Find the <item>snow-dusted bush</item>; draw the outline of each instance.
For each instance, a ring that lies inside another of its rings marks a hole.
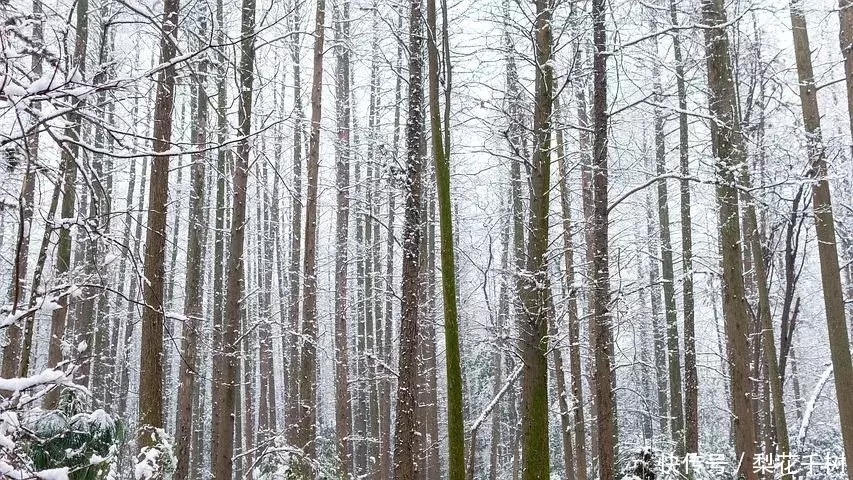
[[[122,424],[102,409],[91,410],[88,398],[88,394],[70,381],[74,367],[66,364],[65,369],[49,369],[30,377],[5,379],[0,379],[0,443],[0,478],[58,480],[105,480],[115,478],[113,468],[118,444],[123,438]],[[45,393],[58,385],[67,386],[61,394],[58,408],[54,410],[43,410],[36,406]]]
[[[134,470],[134,478],[137,480],[153,480],[166,478],[168,474],[173,473],[177,461],[174,455],[172,437],[162,429],[158,428],[151,431],[152,441],[152,446],[148,446],[141,448]]]
[[[650,447],[645,446],[643,447],[635,448],[630,454],[622,469],[623,480],[656,480],[658,475],[657,464],[657,453]]]
[[[30,409],[22,415],[21,424],[29,434],[21,439],[24,451],[32,461],[33,467],[37,470],[67,468],[69,480],[97,480],[107,478],[116,457],[115,453],[124,436],[122,423],[102,409],[91,410],[86,393],[73,389],[66,389],[61,393],[59,407],[55,410]]]

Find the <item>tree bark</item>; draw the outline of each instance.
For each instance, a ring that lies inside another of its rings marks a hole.
[[[682,399],[681,357],[675,296],[673,251],[670,232],[669,199],[666,179],[662,178],[657,181],[657,199],[661,257],[662,287],[664,299],[664,306],[667,329],[667,345],[669,388],[669,404],[670,434],[675,447],[676,458],[683,458],[685,451],[684,424],[684,413]],[[656,172],[659,177],[666,174],[665,121],[660,107],[654,107],[654,127]],[[655,101],[659,104],[663,102],[663,94],[660,77],[660,68],[657,61],[653,66]],[[652,21],[652,31],[657,30],[657,23]],[[657,55],[657,38],[653,41]]]
[[[853,392],[853,363],[851,359],[848,331],[845,319],[844,301],[837,248],[835,227],[829,183],[827,179],[828,171],[821,131],[821,124],[806,23],[799,0],[791,0],[791,14],[803,120],[808,142],[809,167],[808,174],[817,181],[812,187],[814,215],[829,340],[838,404],[842,437],[849,477],[853,479],[853,471],[848,467],[853,465],[853,398],[846,392]],[[846,61],[848,92],[851,93],[851,69],[853,62],[849,38],[853,29],[849,20],[846,24],[842,21],[842,37],[847,39]],[[853,8],[850,1],[841,1],[842,19],[849,19],[853,16]]]
[[[560,199],[562,219],[562,227],[563,253],[566,281],[563,287],[568,296],[568,318],[567,322],[569,342],[570,364],[573,362],[571,357],[577,350],[577,346],[573,339],[577,336],[575,331],[578,327],[577,294],[574,284],[573,246],[571,236],[571,221],[570,192],[568,186],[568,173],[565,163],[566,157],[563,128],[559,126],[556,130],[556,144],[560,191]],[[567,480],[573,480],[577,477],[573,463],[575,453],[583,453],[584,440],[582,435],[575,438],[580,441],[582,448],[572,449],[572,413],[577,410],[580,404],[576,398],[572,399],[570,408],[565,381],[562,356],[559,342],[553,346],[557,393],[560,410],[564,473]],[[558,114],[562,115],[558,96],[554,101],[554,109]],[[557,327],[553,326],[551,335],[554,340],[559,338]],[[583,395],[578,391],[578,396]]]
[[[226,227],[227,204],[226,193],[226,168],[233,158],[229,149],[225,147],[228,131],[227,113],[228,109],[227,72],[228,59],[225,48],[221,47],[217,52],[218,57],[217,74],[217,139],[216,188],[213,273],[212,324],[212,346],[211,404],[214,409],[222,408],[219,404],[223,397],[221,392],[225,364],[223,336],[224,328],[226,246],[227,242]],[[217,40],[224,45],[226,39],[224,21],[223,0],[217,0],[216,6]],[[210,436],[210,464],[215,465],[219,448],[216,432],[216,426],[212,421]]]
[[[191,169],[191,189],[189,203],[188,237],[186,248],[186,268],[184,294],[184,324],[182,330],[181,355],[176,416],[176,478],[189,478],[190,451],[201,446],[192,444],[194,404],[194,393],[199,387],[196,379],[197,371],[198,345],[203,314],[203,259],[202,255],[207,236],[207,217],[204,211],[206,183],[206,159],[204,153],[195,153]],[[208,98],[205,88],[207,69],[207,60],[203,57],[197,66],[196,74],[198,79],[193,88],[195,108],[192,131],[192,142],[200,151],[206,146],[207,140]],[[198,38],[205,38],[207,29],[205,14],[198,17]]]
[[[24,142],[26,161],[20,194],[18,198],[19,221],[12,280],[8,295],[13,308],[10,314],[14,315],[21,304],[24,293],[27,274],[31,228],[33,212],[36,177],[36,165],[39,149],[39,135],[38,131],[26,138]],[[25,372],[19,375],[20,365],[25,361],[22,356],[23,351],[22,337],[31,343],[32,333],[31,315],[28,315],[24,320],[24,331],[17,322],[7,327],[6,342],[0,368],[0,375],[4,378],[22,377],[27,376]],[[32,12],[34,19],[31,39],[35,45],[41,46],[43,42],[43,26],[40,18],[43,13],[41,0],[33,0]],[[42,55],[37,52],[31,55],[32,76],[39,79],[42,74]],[[40,102],[33,102],[32,107],[36,112],[40,111]],[[29,348],[26,352],[28,364]]]
[[[492,366],[493,372],[492,398],[498,398],[504,385],[503,375],[504,363],[505,337],[507,333],[509,313],[509,289],[506,279],[502,275],[500,279],[498,311],[494,328],[496,350],[493,354]],[[499,473],[502,444],[502,436],[503,408],[501,402],[497,402],[491,414],[491,438],[489,464],[489,480],[497,480]],[[511,222],[507,222],[502,232],[501,239],[502,250],[500,267],[502,272],[506,272],[509,267],[509,258]]]
[[[177,53],[176,43],[179,8],[179,0],[165,0],[160,49],[160,64],[170,64],[159,74],[154,114],[154,152],[158,154],[153,157],[149,183],[148,214],[144,266],[142,329],[140,356],[140,369],[139,430],[138,443],[140,447],[151,446],[154,441],[154,429],[164,427],[163,406],[163,332],[165,316],[164,291],[164,267],[169,170],[169,156],[165,153],[171,148],[172,126],[172,113],[174,104],[175,66],[170,63]]]
[[[698,409],[698,375],[696,363],[695,320],[695,307],[693,285],[691,193],[690,183],[688,114],[685,69],[681,46],[680,32],[676,31],[672,37],[679,111],[679,143],[680,173],[682,177],[680,181],[680,201],[682,260],[682,287],[684,319],[684,400],[685,426],[685,452],[690,453],[698,453],[699,444]],[[670,0],[670,19],[672,27],[679,25],[675,0]]]
[[[418,472],[417,458],[420,450],[419,434],[420,428],[417,402],[418,356],[420,338],[419,325],[419,303],[421,247],[423,233],[421,172],[423,167],[422,149],[424,124],[422,111],[423,91],[421,84],[423,67],[422,52],[423,41],[422,10],[421,0],[410,0],[409,46],[408,117],[406,128],[407,161],[405,167],[404,193],[405,199],[404,214],[401,301],[401,313],[398,379],[394,455],[394,480],[414,480]]]
[[[351,114],[350,93],[350,3],[345,1],[335,10],[336,58],[336,104],[337,116],[336,171],[337,204],[336,215],[335,298],[335,412],[338,462],[340,475],[344,478],[349,478],[350,464],[352,460],[350,443],[352,415],[349,385],[348,324],[348,256],[347,243],[349,238],[350,182],[350,118]]]
[[[731,390],[734,420],[735,453],[742,462],[741,474],[748,480],[754,480],[758,477],[752,467],[755,447],[755,436],[752,405],[750,399],[748,327],[749,321],[745,297],[744,276],[740,244],[741,234],[736,172],[746,159],[745,147],[737,120],[737,101],[730,60],[728,35],[725,30],[726,16],[723,0],[703,0],[702,11],[705,24],[705,40],[707,55],[708,83],[710,88],[709,108],[716,121],[711,123],[713,152],[716,159],[716,171],[719,181],[716,191],[719,208],[720,244],[722,255],[723,310],[727,340],[731,379]]]
[[[593,256],[591,286],[594,328],[591,334],[595,357],[595,401],[597,413],[596,424],[597,428],[599,476],[600,480],[611,480],[615,479],[616,457],[616,406],[613,392],[614,380],[612,369],[613,342],[612,337],[612,320],[610,314],[610,295],[608,235],[608,162],[607,158],[608,138],[607,85],[606,4],[605,0],[593,0],[592,5],[594,55],[593,60],[593,146],[592,181],[593,203],[592,248]]]
[[[550,289],[547,265],[551,138],[553,102],[553,65],[551,21],[553,4],[548,0],[536,0],[536,7],[534,47],[536,61],[535,96],[533,127],[535,142],[530,168],[530,192],[527,245],[524,270],[517,272],[517,284],[523,312],[519,319],[519,351],[524,365],[521,376],[521,413],[522,480],[544,480],[550,478],[550,451],[548,439],[548,373],[547,369],[549,304]]]
[[[75,215],[77,170],[78,142],[81,136],[82,114],[75,109],[68,116],[68,125],[65,130],[65,136],[70,140],[61,146],[61,161],[63,165],[62,187],[63,191],[60,215],[62,219],[73,219]],[[68,319],[69,308],[67,295],[62,295],[58,300],[59,308],[53,311],[51,318],[51,335],[48,350],[47,366],[56,367],[62,360],[62,352],[61,347],[64,340]],[[73,65],[81,74],[85,72],[88,37],[88,0],[79,0],[76,7],[75,46],[73,56]],[[55,262],[55,276],[62,281],[70,281],[67,277],[71,266],[71,225],[61,225]],[[46,410],[56,408],[59,396],[59,388],[53,388],[45,394],[43,406]],[[73,103],[77,109],[81,107],[81,102],[77,100]]]
[[[438,201],[441,250],[440,254],[443,298],[447,387],[448,455],[448,479],[453,480],[464,480],[465,476],[464,454],[465,450],[461,362],[460,358],[454,239],[452,213],[450,177],[450,145],[444,143],[445,133],[442,129],[439,99],[439,67],[438,32],[436,26],[436,0],[427,0],[427,27],[430,33],[428,45],[429,85],[429,105],[431,125],[432,151],[435,167],[436,185]],[[448,90],[452,87],[447,81],[449,65],[445,64],[444,88]],[[448,42],[446,25],[444,25],[441,38],[444,43]],[[443,129],[449,129],[449,125],[445,124]]]
[[[379,319],[381,312],[377,300],[377,282],[378,264],[375,260],[378,246],[378,234],[375,207],[377,200],[368,200],[364,206],[364,247],[362,251],[362,259],[364,267],[364,300],[363,304],[365,325],[365,391],[367,395],[366,430],[366,447],[368,466],[368,478],[377,478],[379,472],[374,462],[379,456],[378,442],[379,430],[379,393],[376,379],[379,344]],[[367,134],[366,176],[365,181],[365,199],[378,199],[377,180],[377,152],[379,96],[379,61],[378,18],[374,9],[371,48],[370,77]]]
[[[661,299],[661,291],[657,287],[660,282],[659,259],[660,254],[658,241],[659,236],[655,231],[656,222],[654,218],[653,195],[650,191],[646,199],[648,252],[649,264],[649,290],[651,313],[651,321],[654,349],[656,385],[657,395],[657,414],[660,434],[665,434],[669,431],[668,413],[669,409],[667,363],[666,333],[660,319]],[[652,171],[651,164],[649,170]]]
[[[119,364],[120,370],[119,405],[118,410],[121,415],[126,415],[127,400],[130,393],[130,354],[132,346],[134,318],[137,311],[143,307],[138,305],[140,276],[136,272],[130,275],[128,309],[124,327],[123,357]],[[147,191],[148,158],[143,157],[140,175],[140,193],[138,198],[139,212],[135,221],[136,225],[134,231],[133,238],[142,239],[143,217],[145,211]],[[135,248],[127,254],[137,256],[140,252]],[[128,207],[134,200],[129,196],[128,201]]]
[[[386,365],[393,365],[392,345],[393,341],[393,321],[394,317],[393,302],[395,295],[393,290],[394,272],[395,240],[394,228],[396,213],[396,202],[397,188],[393,168],[387,177],[388,191],[388,205],[386,243],[385,289],[385,311],[383,338],[386,354],[385,359]],[[380,404],[380,471],[384,478],[392,478],[393,470],[391,455],[392,451],[391,434],[391,392],[393,385],[389,372],[385,372],[384,379],[382,383],[382,400]],[[393,161],[397,164],[399,157],[402,94],[403,94],[402,75],[396,76],[395,93],[392,156]],[[403,51],[403,43],[398,41],[396,64],[398,71],[402,71]],[[397,31],[402,32],[404,15],[400,8],[397,21]]]
[[[237,153],[233,171],[233,196],[229,251],[226,269],[225,303],[221,341],[221,354],[222,370],[221,385],[215,391],[213,402],[219,414],[213,416],[212,455],[212,470],[217,478],[228,480],[232,479],[235,423],[238,389],[239,356],[241,349],[238,337],[241,331],[242,296],[244,289],[244,250],[246,219],[247,184],[249,163],[252,104],[253,98],[254,64],[255,0],[243,0],[242,9],[240,50],[241,56],[238,69],[239,91],[238,138]]]
[[[779,368],[777,352],[774,337],[768,275],[764,255],[764,247],[761,241],[761,234],[759,230],[754,199],[751,193],[744,193],[745,206],[744,211],[746,228],[745,239],[749,244],[758,293],[758,326],[761,332],[760,349],[763,361],[760,370],[768,376],[772,406],[772,413],[765,409],[772,417],[773,430],[767,433],[774,438],[778,448],[777,455],[786,455],[790,454],[787,423],[785,414],[782,391],[782,379]],[[748,171],[744,171],[744,184],[748,192],[752,192]],[[788,474],[783,474],[782,478],[787,480],[792,476]],[[767,439],[768,444],[774,443]]]
[[[304,239],[305,251],[303,273],[304,277],[303,294],[302,340],[299,367],[299,382],[300,404],[298,447],[302,448],[306,460],[313,463],[316,459],[317,387],[316,357],[317,343],[317,277],[316,267],[317,209],[321,109],[322,95],[324,40],[325,0],[318,0],[316,11],[314,58],[311,98],[311,128],[307,166],[306,210]]]
[[[299,389],[300,323],[299,319],[300,309],[300,288],[301,278],[300,274],[302,222],[302,153],[303,113],[301,79],[301,45],[298,22],[301,14],[302,0],[294,0],[291,28],[296,33],[293,39],[291,59],[293,63],[293,87],[295,118],[293,133],[293,175],[292,185],[289,284],[289,326],[287,362],[288,366],[287,385],[287,419],[286,438],[289,444],[293,445],[297,443],[301,399]]]

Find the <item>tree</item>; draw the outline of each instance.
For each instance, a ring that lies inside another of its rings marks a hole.
[[[524,366],[521,378],[521,413],[522,480],[544,480],[550,478],[550,451],[548,443],[548,380],[547,375],[548,329],[550,285],[547,265],[551,140],[553,104],[553,64],[551,24],[553,4],[550,0],[536,0],[535,33],[533,45],[537,67],[536,71],[533,128],[535,143],[529,173],[530,192],[527,248],[525,254],[525,270],[517,273],[517,286],[523,312],[519,319],[519,349]]]
[[[218,402],[222,400],[223,372],[225,364],[223,336],[224,327],[226,246],[227,211],[226,186],[227,166],[232,161],[230,149],[224,146],[228,133],[227,110],[228,112],[227,69],[228,60],[224,46],[217,51],[217,103],[216,108],[217,116],[216,135],[218,144],[216,167],[216,190],[213,250],[214,263],[213,267],[212,330],[212,346],[211,404],[215,408],[219,408]],[[225,34],[223,0],[217,0],[216,7],[217,39],[223,45],[226,39]],[[216,425],[211,424],[210,464],[215,464],[219,450],[216,432]]]
[[[351,445],[352,412],[350,407],[348,337],[348,257],[347,244],[349,237],[350,141],[351,106],[350,101],[350,25],[349,2],[346,1],[335,10],[336,60],[336,101],[338,140],[336,144],[336,176],[337,198],[336,227],[335,290],[335,412],[337,443],[337,452],[341,477],[348,478],[351,459],[350,449]]]
[[[299,337],[300,289],[301,278],[300,274],[302,222],[302,176],[303,112],[301,78],[301,58],[300,54],[301,40],[298,21],[302,8],[302,0],[294,0],[290,24],[292,31],[296,32],[292,39],[291,50],[291,57],[293,65],[293,85],[294,107],[296,119],[293,126],[293,176],[291,198],[291,222],[289,280],[289,294],[288,302],[290,339],[287,357],[289,373],[287,377],[287,427],[286,436],[288,443],[295,445],[297,441],[301,399],[299,389],[300,335]]]
[[[82,104],[79,100],[74,100],[74,107],[68,116],[68,125],[65,132],[68,142],[61,145],[62,180],[62,189],[61,218],[71,218],[75,216],[76,193],[78,145],[80,139],[83,116],[79,110]],[[59,300],[60,308],[53,311],[51,319],[51,339],[48,350],[48,365],[55,366],[62,361],[61,345],[64,339],[68,320],[69,309],[67,296],[61,296]],[[89,25],[88,20],[88,0],[77,1],[75,30],[76,34],[72,68],[77,69],[81,74],[85,72]],[[71,266],[71,238],[70,225],[62,225],[59,235],[55,264],[56,276],[70,282],[67,277]],[[48,409],[57,408],[59,389],[51,389],[46,395],[44,406]]]
[[[167,65],[159,73],[154,114],[154,136],[153,151],[158,154],[153,157],[149,181],[148,214],[144,261],[142,331],[140,357],[140,411],[138,445],[143,448],[153,446],[155,442],[154,429],[163,427],[163,332],[165,317],[164,290],[164,267],[169,171],[169,156],[167,152],[171,149],[172,123],[176,68],[172,62],[177,52],[176,44],[179,8],[179,0],[165,0],[160,47],[160,63]]]
[[[661,267],[665,317],[666,318],[669,388],[669,403],[670,433],[675,446],[675,455],[680,459],[684,454],[684,413],[682,399],[681,355],[679,344],[679,337],[675,296],[673,251],[670,232],[669,197],[666,177],[657,181],[657,200],[661,255]],[[661,178],[666,172],[665,120],[660,106],[654,108],[654,126],[656,173]],[[655,100],[659,104],[663,99],[659,62],[656,60],[653,67]],[[653,41],[656,56],[658,47],[657,36]],[[656,22],[652,21],[652,31],[658,30]]]
[[[243,0],[242,6],[239,75],[240,94],[239,99],[238,132],[239,141],[233,173],[233,196],[229,251],[226,273],[225,307],[221,337],[222,359],[222,371],[221,386],[214,391],[217,397],[212,400],[221,414],[214,416],[212,440],[212,471],[220,478],[227,480],[232,478],[235,416],[240,345],[238,339],[241,328],[241,302],[244,286],[244,249],[246,218],[247,186],[250,149],[251,120],[253,93],[255,49],[254,44],[255,22],[255,0]]]
[[[713,152],[716,159],[715,169],[718,180],[716,193],[719,210],[720,248],[722,257],[723,310],[730,368],[736,454],[747,468],[740,469],[747,480],[757,479],[755,471],[747,466],[753,465],[755,438],[752,406],[749,397],[748,316],[744,290],[743,267],[740,248],[741,234],[736,172],[739,165],[744,165],[746,154],[736,115],[737,104],[730,60],[728,35],[725,30],[726,16],[723,0],[703,0],[702,7],[703,20],[709,27],[705,29],[705,41],[708,83],[710,89],[709,108],[716,121],[711,123]]]
[[[387,228],[386,239],[385,298],[383,342],[385,346],[385,359],[386,365],[393,365],[392,345],[393,341],[393,320],[394,316],[393,303],[395,296],[393,288],[394,274],[395,246],[396,188],[397,182],[393,167],[387,176],[388,204],[386,228]],[[380,474],[387,478],[392,478],[393,472],[393,467],[391,459],[392,448],[391,437],[391,392],[393,384],[387,371],[382,384],[382,397],[380,407]],[[403,90],[403,76],[398,74],[394,88],[395,95],[392,146],[392,160],[396,168],[399,157],[401,125],[401,109]],[[404,42],[397,42],[396,63],[397,70],[402,71]],[[399,9],[397,20],[397,31],[402,33],[404,14],[403,9]]]
[[[203,253],[207,235],[207,222],[204,210],[206,183],[206,159],[203,151],[193,155],[193,161],[191,169],[190,216],[188,223],[189,231],[186,249],[185,301],[184,306],[185,323],[182,328],[183,334],[181,349],[180,375],[181,381],[178,387],[178,401],[176,413],[176,456],[177,462],[175,472],[176,478],[188,478],[190,461],[190,448],[193,434],[194,394],[197,389],[198,349],[203,313]],[[195,94],[193,98],[195,114],[192,131],[193,142],[201,151],[207,142],[208,97],[206,91],[207,58],[202,58],[197,67],[196,74],[198,78],[193,88]],[[207,29],[205,16],[199,16],[198,34],[200,38],[205,38]],[[194,444],[193,449],[199,449],[202,445]]]
[[[418,352],[419,348],[419,317],[421,244],[423,235],[422,210],[422,187],[421,174],[423,166],[422,149],[423,138],[422,89],[421,83],[422,79],[423,63],[421,52],[423,43],[422,8],[421,0],[410,0],[409,22],[408,116],[406,127],[406,153],[405,176],[403,188],[404,198],[404,220],[402,246],[401,320],[399,334],[398,376],[394,454],[394,480],[415,480],[418,470],[416,459],[420,449],[419,434],[420,428],[417,407]]]
[[[580,341],[581,320],[578,307],[578,293],[574,283],[575,273],[573,242],[570,233],[570,200],[565,159],[560,173],[561,183],[561,205],[563,216],[563,229],[565,269],[569,291],[569,321],[570,363],[572,391],[574,403],[574,436],[576,477],[581,480],[587,477],[587,450],[582,371],[581,372]],[[578,84],[575,89],[576,116],[579,128],[578,147],[584,168],[590,164],[590,138],[586,96],[580,75],[576,73],[575,78]],[[575,64],[578,71],[583,63],[583,48],[579,39],[575,47]],[[570,17],[576,24],[579,18],[575,3],[573,1],[570,5]]]
[[[427,27],[430,33],[428,42],[429,100],[432,146],[438,198],[441,251],[441,265],[447,376],[447,412],[448,418],[449,480],[464,480],[465,476],[464,454],[465,450],[461,362],[460,358],[454,239],[450,181],[450,146],[443,141],[450,136],[448,118],[446,117],[443,131],[439,95],[439,69],[438,32],[436,28],[436,0],[427,0]],[[443,82],[445,89],[450,90],[449,74],[450,62],[444,62]],[[448,42],[446,21],[443,25],[441,38],[445,46]]]
[[[300,396],[299,437],[298,447],[302,448],[308,461],[314,461],[316,457],[317,387],[316,378],[317,320],[317,283],[316,260],[317,214],[317,191],[318,187],[320,134],[324,42],[325,0],[317,0],[316,16],[313,75],[311,95],[311,125],[307,163],[307,180],[304,243],[305,247],[304,266],[302,343],[299,367],[299,392]]]
[[[565,265],[566,280],[569,286],[568,291],[568,335],[571,343],[575,335],[575,329],[577,325],[577,298],[574,286],[574,267],[572,255],[574,250],[571,241],[571,224],[570,193],[567,183],[568,172],[565,163],[566,151],[562,124],[556,130],[555,135],[560,191],[560,200],[563,232],[562,236],[564,249],[563,253]],[[571,414],[566,386],[559,332],[552,316],[549,320],[549,333],[554,343],[551,347],[553,351],[554,368],[556,379],[557,394],[560,411],[564,474],[567,480],[572,480],[576,478],[573,460]],[[558,96],[554,101],[554,108],[560,116],[562,113]],[[570,343],[570,349],[578,350],[576,344]]]
[[[661,305],[661,288],[650,288],[650,310],[651,317],[650,321],[653,340],[657,398],[657,414],[659,422],[659,433],[663,435],[669,430],[668,413],[669,409],[668,386],[669,377],[667,373],[668,358],[666,342],[667,338],[665,329],[662,324],[660,315]],[[647,252],[649,260],[649,271],[648,278],[650,287],[660,284],[659,253],[659,236],[655,230],[656,225],[654,211],[654,195],[650,190],[647,195],[646,202],[647,223],[646,227],[646,237],[648,244]],[[652,159],[649,157],[649,171],[655,171]]]
[[[27,137],[24,144],[26,158],[19,202],[19,222],[12,281],[9,290],[9,300],[12,305],[11,313],[14,315],[22,302],[27,273],[30,238],[33,212],[36,177],[36,165],[39,149],[39,134],[35,133]],[[16,323],[9,326],[6,333],[6,346],[3,351],[0,374],[4,379],[16,376],[27,376],[26,371],[19,374],[21,364],[29,362],[29,350],[22,346],[22,332],[25,342],[31,343],[32,333],[31,314],[26,317],[25,331]],[[40,46],[43,41],[43,29],[42,22],[38,20],[33,22],[32,41]],[[32,74],[37,78],[42,75],[42,55],[35,51],[32,55]],[[41,0],[33,0],[33,16],[37,18],[43,14]],[[38,111],[40,106],[37,101],[32,107]],[[26,357],[21,356],[25,353]]]
[[[614,381],[612,370],[613,343],[610,310],[610,292],[608,236],[609,209],[607,193],[608,185],[608,166],[607,162],[608,134],[607,87],[606,2],[602,0],[593,0],[592,7],[594,55],[593,60],[593,135],[592,190],[593,203],[592,214],[591,250],[593,254],[592,264],[591,293],[592,319],[594,323],[591,333],[592,345],[595,352],[595,398],[599,476],[603,480],[613,480],[615,476],[616,458],[615,445],[617,432],[616,427],[616,407],[613,393]]]
[[[696,364],[695,315],[693,284],[693,267],[692,228],[689,147],[689,138],[685,64],[682,53],[680,32],[676,31],[672,34],[673,50],[678,100],[680,175],[680,201],[682,260],[682,287],[684,318],[684,366],[685,370],[684,383],[685,437],[685,450],[689,453],[697,453],[699,436],[698,419],[698,376]],[[670,0],[670,19],[672,27],[679,25],[675,0]]]
[[[809,162],[808,176],[816,180],[812,188],[812,196],[824,301],[832,362],[836,388],[842,437],[849,475],[853,475],[849,467],[853,464],[853,398],[844,393],[853,391],[853,365],[851,361],[850,346],[846,322],[837,248],[835,227],[829,183],[827,179],[828,171],[821,131],[821,120],[817,97],[817,90],[813,72],[807,27],[800,0],[791,0],[791,16],[803,122],[806,131]],[[850,2],[840,2],[847,11],[843,12],[842,19],[850,19],[853,14]],[[846,53],[846,65],[849,78],[853,55],[848,45]],[[842,35],[850,35],[850,22],[842,27]],[[848,77],[848,93],[852,83]]]

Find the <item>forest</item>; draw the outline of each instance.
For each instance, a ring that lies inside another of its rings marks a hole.
[[[853,0],[17,0],[0,0],[0,478],[19,480],[440,480],[853,480],[853,46]]]

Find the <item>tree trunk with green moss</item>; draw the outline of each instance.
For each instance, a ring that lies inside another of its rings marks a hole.
[[[464,454],[465,450],[461,364],[459,342],[455,256],[450,181],[450,147],[444,143],[445,134],[442,129],[441,110],[439,100],[439,69],[438,32],[436,26],[436,0],[427,0],[427,27],[430,32],[428,44],[429,100],[432,146],[432,152],[434,160],[439,213],[439,221],[441,249],[440,253],[444,318],[447,385],[448,443],[448,479],[453,480],[464,480],[465,476]],[[448,41],[446,27],[441,38],[444,43]],[[450,89],[445,77],[444,87]],[[444,65],[445,73],[450,65]],[[445,124],[443,128],[448,129],[449,125]]]

